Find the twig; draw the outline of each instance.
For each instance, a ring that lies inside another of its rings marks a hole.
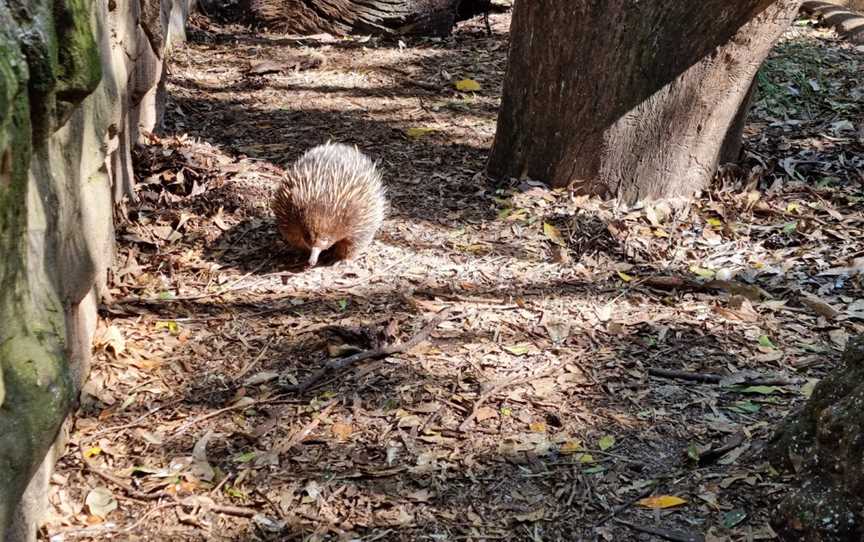
[[[651,495],[656,487],[656,482],[655,482],[648,485],[645,490],[638,495],[624,503],[619,505],[614,508],[605,516],[595,523],[593,527],[596,529],[615,517],[617,515],[629,508],[638,501]]]
[[[632,529],[641,532],[654,535],[673,542],[704,542],[704,536],[698,533],[694,533],[657,528],[636,524],[620,519],[616,519],[615,521]]]
[[[126,495],[131,498],[146,501],[151,501],[158,500],[162,498],[172,498],[175,504],[188,508],[203,507],[218,513],[242,517],[252,517],[259,512],[252,509],[240,507],[214,504],[209,506],[198,503],[181,500],[176,495],[172,495],[162,491],[155,493],[147,493],[136,490],[120,478],[99,469],[85,460],[84,463],[88,470],[103,479],[123,490]]]
[[[281,419],[287,411],[291,405],[285,405],[271,414],[269,419],[252,430],[249,435],[250,438],[257,439],[263,436],[276,427]],[[334,399],[326,404],[324,408],[307,427],[296,434],[295,437],[300,436],[300,441],[317,425],[319,419],[329,413],[333,405],[338,401]],[[291,440],[295,440],[293,436]]]
[[[468,425],[475,419],[479,410],[486,401],[493,397],[506,388],[527,383],[545,376],[552,372],[555,368],[551,368],[527,377],[516,377],[508,379],[494,386],[488,391],[482,394],[474,404],[471,414],[460,424],[459,430],[464,432],[468,430]]]
[[[696,382],[714,384],[719,384],[729,376],[673,370],[657,368],[648,368],[648,374],[652,376]],[[796,381],[780,378],[746,378],[734,384],[747,385],[778,386],[786,386],[796,384]]]
[[[174,401],[164,404],[154,408],[142,415],[134,421],[124,424],[106,428],[88,436],[88,438],[94,439],[105,434],[112,433],[125,429],[132,428],[140,426],[142,421],[148,417],[164,409],[175,405],[183,401],[183,399],[179,399]]]
[[[189,421],[180,427],[169,439],[175,439],[182,435],[192,427],[199,423],[233,410],[244,409],[257,405],[259,401],[254,401],[248,402],[242,402],[209,413]]]
[[[298,431],[287,440],[275,447],[273,453],[277,456],[288,451],[301,442],[318,426],[323,418],[327,416],[332,409],[339,401],[335,399],[329,402],[326,407],[322,410],[302,429]]]
[[[137,490],[121,479],[96,467],[86,460],[83,463],[89,471],[106,481],[118,487],[123,490],[125,494],[131,498],[144,501],[151,501],[161,499],[164,495],[161,493],[148,493]]]
[[[433,320],[407,341],[357,353],[350,356],[333,360],[327,363],[303,382],[297,385],[283,387],[283,391],[298,393],[303,393],[320,381],[328,372],[341,370],[349,366],[368,359],[384,358],[393,354],[405,352],[411,349],[428,338],[431,333],[451,312],[453,308],[445,308],[436,315]]]

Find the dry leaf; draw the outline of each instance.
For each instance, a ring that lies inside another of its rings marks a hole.
[[[343,442],[347,441],[351,437],[353,430],[352,426],[349,424],[337,422],[332,425],[331,430],[333,434],[338,440]]]
[[[552,242],[558,245],[562,246],[566,246],[566,243],[559,229],[551,224],[544,222],[543,227],[544,235]]]
[[[495,409],[488,407],[484,406],[476,410],[475,418],[479,423],[487,419],[493,418],[497,417],[498,413]]]
[[[655,496],[645,498],[636,502],[642,507],[656,509],[664,509],[679,506],[687,503],[687,501],[677,496],[663,495]]]
[[[436,130],[432,128],[422,127],[413,127],[405,130],[405,133],[409,138],[416,139],[423,137],[435,132]]]
[[[107,515],[118,507],[118,504],[110,490],[104,487],[97,487],[90,491],[85,498],[85,502],[91,514],[104,519]]]
[[[481,87],[480,83],[475,80],[471,79],[465,79],[455,82],[455,88],[460,91],[467,92],[480,91]]]

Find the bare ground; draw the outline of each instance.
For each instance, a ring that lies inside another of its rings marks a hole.
[[[167,130],[140,150],[141,201],[128,204],[128,220],[118,225],[119,252],[100,326],[93,372],[52,487],[55,518],[42,534],[61,540],[703,540],[771,540],[771,507],[790,487],[762,460],[761,449],[777,421],[804,398],[814,382],[835,364],[848,335],[861,332],[864,307],[860,292],[864,134],[859,134],[864,88],[859,78],[864,52],[805,22],[791,31],[763,74],[741,167],[724,169],[711,191],[686,213],[655,205],[625,211],[528,182],[492,185],[481,172],[492,139],[506,55],[509,14],[492,16],[493,36],[486,36],[481,21],[468,22],[447,40],[391,41],[273,36],[197,21],[190,43],[177,52],[168,89]],[[330,139],[356,144],[379,161],[389,186],[392,211],[372,249],[357,261],[302,272],[277,238],[267,204],[283,168],[310,146]],[[329,372],[303,390],[308,378],[332,358],[411,338],[441,310],[449,310],[426,341],[408,351]],[[274,73],[246,73],[263,61],[281,62]],[[477,80],[478,91],[458,91],[455,82]]]

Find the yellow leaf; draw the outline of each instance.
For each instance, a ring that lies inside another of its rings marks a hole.
[[[405,130],[406,135],[411,138],[416,139],[430,134],[435,132],[435,129],[431,128],[421,127],[413,127]]]
[[[601,438],[598,442],[599,447],[601,451],[605,451],[609,449],[614,446],[615,442],[615,438],[610,435],[606,435]]]
[[[792,213],[798,210],[800,208],[799,207],[798,203],[792,202],[791,202],[787,205],[786,212],[788,213]]]
[[[593,463],[594,459],[592,455],[587,453],[583,453],[578,458],[580,463]]]
[[[682,505],[687,503],[687,501],[677,496],[661,495],[644,498],[636,502],[641,506],[646,508],[661,509],[669,508]]]
[[[339,440],[344,442],[348,440],[352,434],[353,430],[351,425],[339,422],[335,422],[331,428],[333,435]]]
[[[460,91],[467,92],[480,91],[481,87],[480,83],[472,79],[463,79],[455,83],[455,88]]]
[[[559,229],[552,225],[548,223],[543,223],[543,230],[545,235],[550,241],[561,246],[566,246],[566,244],[561,233]]]
[[[102,449],[98,446],[94,446],[94,447],[89,448],[83,452],[83,456],[86,458],[90,458],[101,454],[102,453]]]
[[[567,441],[560,448],[559,452],[563,454],[571,454],[580,451],[582,448],[581,443],[577,441]]]
[[[156,323],[156,329],[166,329],[173,335],[179,334],[180,327],[178,323],[174,321],[161,321]]]
[[[690,271],[699,276],[706,279],[713,279],[716,273],[712,270],[703,268],[696,266],[691,266]]]
[[[629,282],[633,280],[633,277],[622,271],[618,271],[618,276],[625,282]]]
[[[722,221],[716,218],[709,218],[705,221],[711,226],[717,228],[721,227],[724,223]]]
[[[669,236],[669,235],[665,230],[658,228],[652,231],[655,237],[666,238],[670,237]]]
[[[547,429],[546,423],[542,422],[534,422],[529,425],[529,429],[533,432],[540,433],[545,433]]]
[[[529,350],[529,346],[524,344],[519,344],[521,345],[507,346],[503,349],[514,355],[520,356],[526,354]]]

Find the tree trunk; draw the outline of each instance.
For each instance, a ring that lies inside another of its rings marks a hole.
[[[707,185],[716,170],[726,136],[748,94],[754,76],[772,46],[795,16],[800,0],[707,0],[703,2],[672,2],[664,0],[542,0],[516,2],[512,23],[510,55],[496,135],[488,166],[492,177],[529,177],[559,187],[574,185],[579,192],[620,198],[627,204],[641,199],[690,197]],[[727,141],[727,152],[736,145]]]
[[[450,33],[455,22],[485,12],[490,8],[491,0],[240,0],[239,13],[247,22],[283,32],[300,34],[329,33],[339,35],[355,33],[367,34],[422,35],[444,36]],[[207,7],[210,12],[221,7]]]

